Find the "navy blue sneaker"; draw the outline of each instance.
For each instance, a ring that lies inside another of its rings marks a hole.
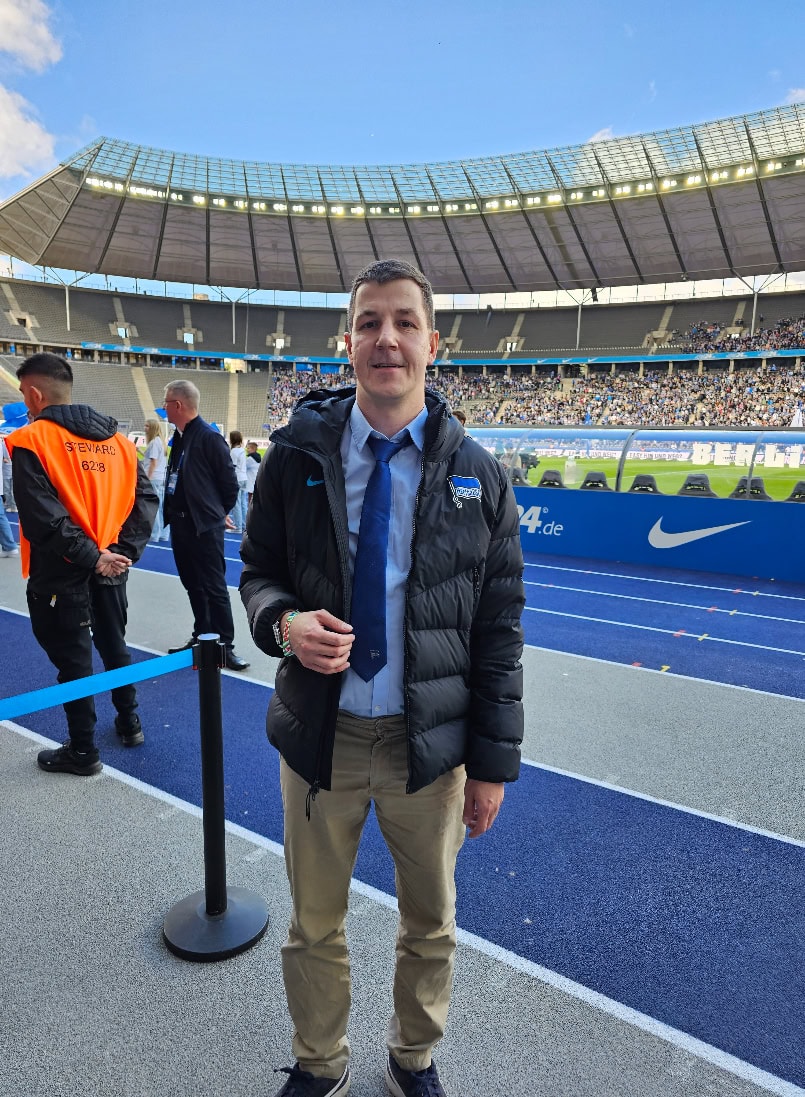
[[[438,1072],[434,1064],[422,1070],[416,1071],[407,1071],[400,1067],[393,1056],[389,1053],[386,1071],[386,1082],[389,1092],[395,1097],[447,1097],[440,1082]]]
[[[288,1081],[274,1097],[333,1097],[346,1095],[350,1087],[350,1074],[348,1065],[344,1070],[340,1078],[317,1077],[310,1073],[301,1069],[297,1062],[293,1068],[281,1068],[274,1073],[284,1072],[289,1075]]]

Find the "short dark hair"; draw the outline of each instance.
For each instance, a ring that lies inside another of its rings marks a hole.
[[[374,262],[358,273],[353,280],[347,314],[347,331],[351,333],[354,316],[355,299],[360,286],[366,283],[384,284],[396,280],[409,279],[415,282],[421,289],[430,331],[435,331],[435,319],[432,286],[423,273],[414,265],[399,259],[387,259]]]
[[[453,409],[453,415],[462,425],[466,425],[466,414],[460,409]]]
[[[16,375],[19,380],[29,376],[48,378],[62,385],[73,386],[73,373],[69,362],[61,356],[51,352],[41,352],[28,357],[16,371]]]
[[[232,430],[229,434],[230,441],[230,445],[234,447],[241,446],[243,442],[243,438],[241,432],[236,430]]]

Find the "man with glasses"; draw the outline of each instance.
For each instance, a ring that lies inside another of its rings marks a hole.
[[[238,497],[239,488],[225,438],[199,415],[200,391],[191,381],[178,380],[166,385],[164,404],[168,421],[176,427],[172,442],[166,477],[163,521],[171,528],[171,542],[179,577],[188,594],[194,617],[193,635],[187,642],[170,649],[171,653],[191,647],[203,633],[217,633],[226,648],[226,667],[241,672],[250,666],[234,652],[234,626],[226,575],[224,548],[225,519]]]

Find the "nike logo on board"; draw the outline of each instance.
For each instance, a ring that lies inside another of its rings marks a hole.
[[[654,548],[663,549],[678,547],[749,523],[748,521],[740,522],[673,533],[666,532],[661,528],[662,518],[659,518],[651,529],[648,535],[649,544]]]
[[[311,476],[309,476],[306,483],[308,487],[316,486],[320,485],[324,483],[324,479],[313,480]]]

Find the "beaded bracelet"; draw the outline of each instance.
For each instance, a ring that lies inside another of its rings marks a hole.
[[[290,626],[292,621],[299,615],[299,611],[295,610],[289,612],[285,618],[282,633],[281,649],[284,657],[292,657],[294,653],[291,646],[290,639]]]

